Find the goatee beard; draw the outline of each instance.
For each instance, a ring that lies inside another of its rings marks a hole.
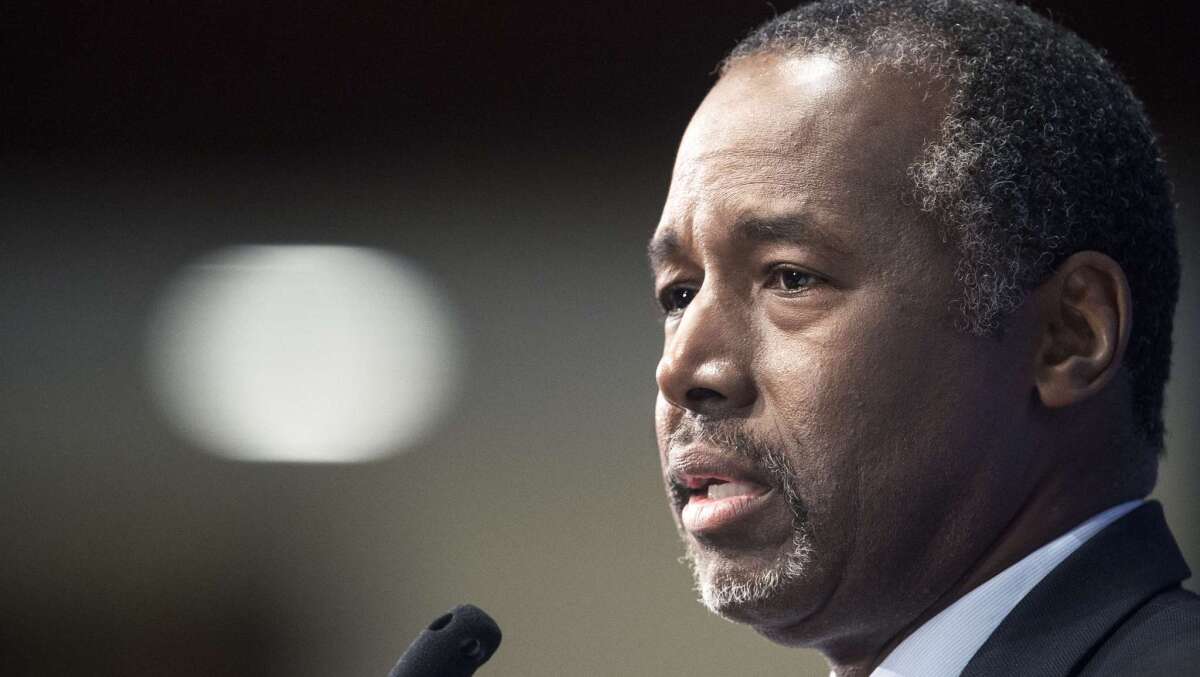
[[[792,538],[790,547],[769,564],[751,569],[718,572],[713,570],[711,559],[720,555],[704,552],[681,530],[686,552],[682,560],[691,568],[700,602],[709,610],[724,617],[739,609],[757,606],[774,598],[808,573],[813,547],[807,524],[807,511],[796,488],[797,478],[785,453],[777,446],[749,435],[741,421],[728,419],[714,420],[685,417],[669,437],[670,449],[701,441],[752,462],[771,478],[774,487],[782,492],[792,513]]]
[[[726,617],[741,609],[756,607],[769,602],[784,592],[795,582],[803,579],[809,570],[808,565],[813,552],[811,542],[806,529],[794,525],[791,548],[770,565],[750,570],[720,573],[710,571],[706,559],[714,556],[699,554],[695,545],[685,537],[686,554],[681,560],[688,564],[694,579],[694,588],[698,594],[698,601],[713,613]]]

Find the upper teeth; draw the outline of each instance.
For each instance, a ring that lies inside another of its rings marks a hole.
[[[755,495],[755,485],[744,482],[731,481],[718,484],[710,484],[707,488],[707,497],[711,499],[721,499],[744,495]]]

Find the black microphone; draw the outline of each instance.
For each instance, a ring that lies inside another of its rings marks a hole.
[[[473,605],[465,604],[457,607],[436,619],[414,640],[391,671],[388,677],[469,677],[494,654],[501,640],[501,632],[495,621],[484,611]]]

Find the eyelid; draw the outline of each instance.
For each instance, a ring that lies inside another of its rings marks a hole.
[[[768,282],[774,281],[774,276],[782,272],[793,272],[800,273],[809,277],[814,281],[810,284],[805,286],[806,289],[814,285],[827,283],[828,281],[826,277],[806,267],[792,263],[773,263],[767,266],[766,275]],[[798,293],[805,290],[800,289],[794,290],[783,289],[787,293]]]
[[[656,282],[654,286],[654,295],[656,299],[661,297],[671,289],[687,283],[687,280],[679,277],[670,277],[661,282]]]

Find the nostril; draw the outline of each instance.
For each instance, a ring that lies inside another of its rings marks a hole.
[[[718,392],[714,390],[706,388],[692,388],[687,391],[686,396],[690,401],[705,401],[717,399],[724,399],[724,396]]]

